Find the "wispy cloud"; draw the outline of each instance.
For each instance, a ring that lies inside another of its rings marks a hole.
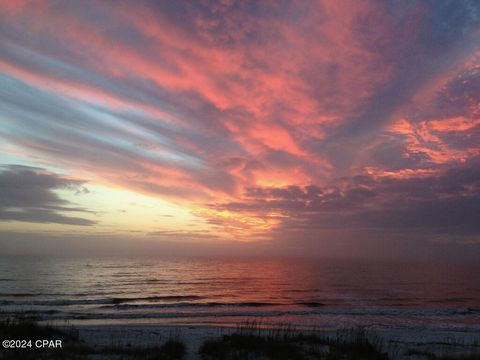
[[[460,214],[474,214],[478,176],[466,186],[457,174],[478,169],[479,102],[480,6],[474,1],[439,1],[387,2],[383,1],[255,2],[246,1],[168,2],[68,2],[52,0],[32,3],[2,1],[0,41],[0,138],[9,154],[64,168],[68,173],[97,182],[175,201],[206,221],[216,233],[237,238],[276,238],[279,232],[297,227],[307,231],[337,226],[404,229],[421,225],[437,234],[442,227],[479,234],[475,226],[447,214],[449,208]],[[60,223],[65,215],[44,209],[43,215],[23,209],[24,221],[46,215]],[[441,183],[465,190],[444,192]]]

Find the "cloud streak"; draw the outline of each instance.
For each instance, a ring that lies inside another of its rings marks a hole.
[[[0,220],[42,223],[50,223],[89,226],[93,225],[97,222],[84,218],[64,215],[64,213],[88,213],[89,211],[83,208],[73,206],[70,202],[59,197],[54,191],[60,189],[69,189],[74,191],[79,194],[89,191],[82,186],[82,182],[75,180],[64,178],[54,174],[47,172],[43,169],[16,165],[5,167],[0,171],[0,186],[2,190],[0,197]]]
[[[468,172],[478,181],[479,92],[480,6],[474,1],[415,1],[406,3],[377,1],[259,2],[244,1],[168,2],[67,2],[51,0],[26,5],[21,1],[1,3],[0,58],[0,136],[5,152],[27,161],[62,167],[70,174],[90,181],[166,199],[180,204],[208,223],[214,237],[274,239],[292,229],[309,232],[343,226],[350,228],[407,230],[421,227],[433,237],[440,232],[479,237],[479,229],[472,223],[479,181],[466,182],[459,175]],[[25,221],[44,220],[28,206],[21,214],[4,213],[4,220],[15,215]],[[42,208],[53,222],[69,221],[59,211]],[[45,196],[57,187],[43,187]],[[450,208],[463,215],[447,216]],[[163,239],[175,232],[164,232]]]

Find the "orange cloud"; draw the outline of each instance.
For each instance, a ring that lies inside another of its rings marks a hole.
[[[213,202],[246,201],[244,195],[247,188],[323,185],[342,177],[353,179],[356,174],[364,172],[374,177],[403,179],[434,176],[440,167],[467,161],[480,153],[477,145],[460,146],[448,137],[455,133],[471,136],[480,122],[473,116],[451,112],[444,120],[435,107],[438,94],[466,69],[476,69],[474,60],[464,61],[477,49],[471,49],[475,34],[451,43],[425,44],[424,30],[440,38],[444,30],[429,22],[429,13],[436,11],[425,4],[403,6],[397,18],[386,4],[373,1],[260,3],[254,11],[243,4],[177,3],[170,8],[153,2],[123,2],[114,7],[105,2],[94,3],[87,9],[73,3],[2,1],[0,19],[7,30],[0,35],[4,51],[0,59],[0,70],[10,78],[12,87],[26,86],[32,93],[29,105],[18,109],[17,100],[5,95],[7,125],[0,135],[10,145],[14,144],[18,154],[32,154],[43,161],[82,173],[82,177],[182,202],[216,226],[242,235],[272,232],[286,217],[281,211],[219,211],[207,206]],[[386,155],[383,164],[371,164],[371,153],[387,141],[400,143]],[[389,167],[388,159],[421,159],[424,163],[406,162]],[[471,87],[471,114],[478,114],[475,87]],[[462,28],[443,38],[449,39],[469,31]],[[43,94],[46,105],[35,103],[34,98]],[[15,92],[22,101],[25,90]],[[86,122],[98,125],[86,130]],[[54,115],[44,108],[59,109]]]

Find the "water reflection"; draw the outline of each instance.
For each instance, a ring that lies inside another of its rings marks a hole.
[[[0,264],[0,303],[3,311],[25,310],[34,311],[56,318],[130,321],[142,319],[176,322],[227,322],[255,316],[269,318],[271,322],[324,323],[329,319],[333,322],[375,321],[407,324],[413,321],[433,321],[460,324],[478,323],[480,298],[478,270],[463,266],[350,261],[281,259],[51,259],[24,258],[20,259],[4,259]]]

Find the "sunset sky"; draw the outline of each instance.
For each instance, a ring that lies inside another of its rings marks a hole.
[[[480,2],[476,1],[94,1],[0,1],[0,251],[18,253],[64,249],[111,251],[117,246],[132,250],[138,246],[170,253],[188,247],[192,253],[225,253],[333,255],[452,256],[480,255]]]

